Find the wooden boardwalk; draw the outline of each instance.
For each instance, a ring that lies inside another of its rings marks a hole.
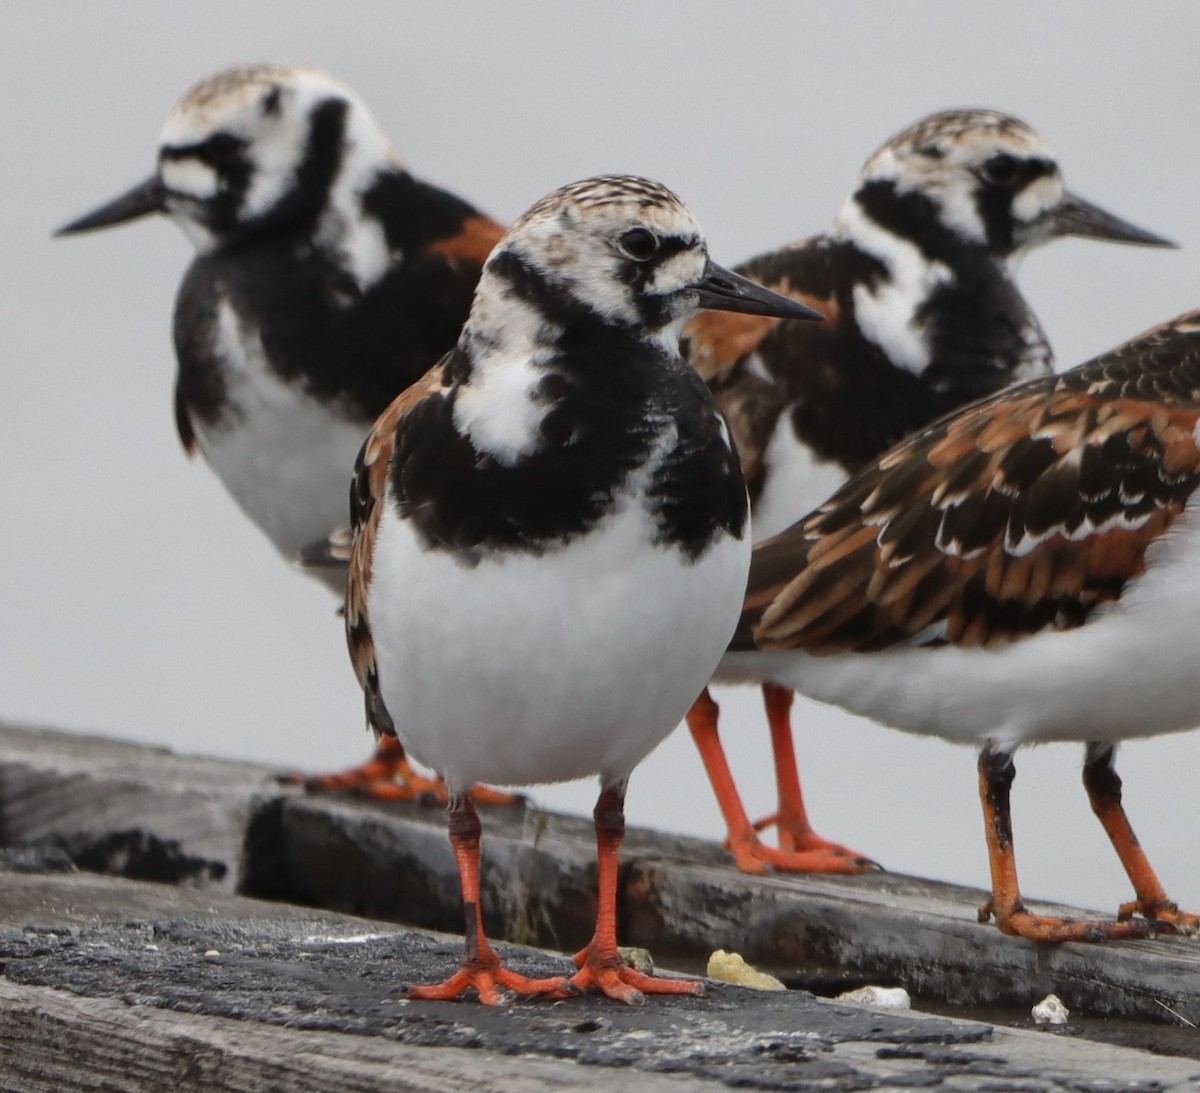
[[[206,1088],[455,1089],[485,1074],[495,1089],[613,1089],[634,1066],[639,1090],[719,1087],[849,1089],[937,1084],[942,1089],[1196,1089],[1200,1072],[1200,1014],[1200,946],[1188,939],[1049,948],[1006,938],[974,921],[981,892],[889,874],[855,878],[750,878],[733,871],[713,844],[632,831],[622,878],[623,940],[649,948],[660,964],[695,970],[713,948],[732,948],[795,985],[823,993],[867,982],[904,985],[917,999],[970,1017],[1006,1005],[1018,1016],[1052,990],[1074,1011],[1065,1034],[1014,1030],[985,1022],[869,1011],[815,999],[802,990],[767,995],[719,985],[702,1001],[657,1001],[633,1011],[593,998],[495,1013],[476,1006],[408,1004],[394,997],[403,980],[445,975],[455,964],[460,940],[338,914],[338,910],[444,930],[460,923],[457,884],[440,810],[309,799],[275,789],[264,767],[188,757],[103,739],[0,726],[0,846],[32,848],[0,857],[0,1089]],[[591,825],[568,817],[498,811],[486,816],[484,895],[496,934],[567,952],[585,938],[594,910]],[[545,975],[565,966],[562,955],[531,950],[513,958]],[[1098,1027],[1106,1037],[1193,1055],[1177,1059],[1086,1040]],[[67,856],[97,868],[172,885],[54,870]],[[1162,1022],[1157,1033],[1130,1020]],[[245,899],[235,889],[284,902]]]

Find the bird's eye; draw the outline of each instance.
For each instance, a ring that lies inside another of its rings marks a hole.
[[[982,172],[985,179],[994,184],[1002,186],[1011,185],[1018,177],[1020,170],[1020,161],[1015,157],[1007,153],[999,153],[990,157],[983,166]]]
[[[622,234],[618,241],[618,247],[623,254],[634,261],[641,262],[647,261],[658,251],[659,241],[654,233],[644,228],[632,228]]]

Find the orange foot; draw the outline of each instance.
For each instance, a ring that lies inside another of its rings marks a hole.
[[[1004,933],[1039,942],[1059,943],[1067,941],[1084,942],[1099,942],[1109,940],[1144,939],[1151,933],[1151,924],[1144,920],[1111,921],[1076,920],[1032,914],[1020,907],[1007,913],[996,913],[990,899],[979,907],[979,921],[985,922],[995,913],[997,927]]]
[[[310,795],[350,790],[368,799],[383,800],[425,801],[431,805],[446,805],[450,797],[443,780],[419,775],[410,764],[403,748],[395,738],[384,736],[369,762],[335,773],[315,775],[294,772],[281,776],[276,780],[283,785],[302,785]],[[471,791],[472,800],[482,804],[517,805],[525,803],[523,796],[476,785]]]
[[[1140,899],[1136,899],[1120,906],[1117,919],[1122,922],[1128,921],[1136,915],[1142,916],[1153,928],[1186,935],[1194,935],[1200,927],[1200,915],[1180,910],[1174,901],[1164,900],[1153,903],[1147,903]]]
[[[699,981],[656,977],[639,972],[622,961],[616,950],[605,952],[590,946],[575,955],[574,961],[579,969],[566,983],[580,993],[590,987],[597,987],[605,996],[629,1005],[641,1005],[646,1002],[645,994],[688,995],[702,997],[706,992]]]
[[[728,838],[726,844],[741,871],[761,875],[771,871],[849,875],[883,870],[878,863],[851,849],[823,838],[807,827],[798,831],[790,830],[775,814],[753,824],[753,831],[757,833],[772,825],[779,825],[781,848],[767,846],[755,834],[745,838]]]
[[[403,998],[418,1000],[448,1001],[461,999],[469,990],[474,990],[481,1004],[494,1006],[509,1005],[520,997],[539,995],[554,999],[570,997],[577,993],[570,985],[570,981],[561,976],[538,979],[529,978],[513,972],[503,966],[497,953],[490,952],[486,955],[466,960],[459,970],[440,984],[408,986],[403,992]]]
[[[448,802],[448,792],[441,781],[419,775],[411,766],[402,745],[393,737],[382,737],[370,761],[335,773],[312,775],[296,772],[280,776],[277,781],[285,785],[301,785],[311,794],[352,790],[370,793],[376,787],[392,787],[392,799],[414,799],[428,793],[436,804]]]

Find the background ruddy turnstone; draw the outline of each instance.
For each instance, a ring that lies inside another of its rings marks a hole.
[[[755,547],[744,614],[727,660],[812,697],[897,728],[976,745],[993,895],[980,911],[1006,932],[1039,941],[1141,937],[1157,926],[1193,933],[1200,919],[1169,900],[1125,817],[1114,759],[1119,740],[1191,729],[1200,723],[1200,687],[1190,631],[1200,600],[1200,313],[1194,310],[1068,372],[1020,384],[944,418],[886,453],[801,522]],[[1083,785],[1136,891],[1114,922],[1069,921],[1026,911],[1018,885],[1009,808],[1014,752],[1022,744],[1066,740],[1086,743]]]
[[[685,331],[690,359],[708,382],[730,425],[750,490],[755,541],[782,530],[887,448],[941,415],[1013,382],[1051,373],[1053,356],[1041,326],[1013,280],[1011,264],[1031,247],[1069,235],[1154,246],[1173,246],[1165,239],[1125,222],[1067,190],[1053,153],[1028,124],[991,110],[953,110],[928,116],[897,135],[870,157],[830,232],[750,260],[737,271],[815,308],[827,316],[824,324],[782,323],[775,318],[706,313],[692,321]],[[874,863],[812,831],[801,792],[790,723],[791,691],[756,675],[747,659],[744,681],[761,681],[776,764],[778,811],[757,825],[749,821],[717,734],[718,708],[706,688],[687,718],[720,804],[735,861],[747,873],[775,869],[805,872],[859,872]],[[772,823],[778,828],[780,848],[764,845],[757,832]]]
[[[473,988],[484,1003],[500,1003],[509,992],[559,994],[593,985],[624,1003],[642,1002],[644,993],[698,994],[699,984],[644,975],[622,964],[616,948],[617,854],[624,833],[624,792],[633,767],[669,733],[712,672],[733,630],[744,590],[749,548],[747,494],[728,432],[701,379],[679,353],[681,324],[702,306],[797,318],[820,318],[814,311],[715,266],[693,214],[667,188],[641,177],[603,176],[564,186],[536,204],[516,222],[488,259],[458,345],[433,372],[393,403],[363,445],[352,501],[353,536],[346,604],[347,639],[375,732],[391,734],[444,777],[451,793],[450,834],[461,876],[467,930],[464,966],[441,985],[412,987],[412,998],[452,999]],[[483,777],[502,785],[562,781],[598,774],[601,790],[595,810],[600,894],[595,934],[571,979],[531,980],[506,969],[485,938],[478,880],[480,824],[466,788]]]
[[[257,64],[224,70],[196,85],[174,106],[161,133],[156,173],[121,196],[60,229],[60,236],[106,227],[162,212],[178,225],[198,251],[177,292],[173,337],[178,363],[174,416],[186,453],[201,454],[242,510],[290,562],[307,545],[346,519],[348,482],[365,434],[390,402],[456,343],[483,263],[504,229],[464,200],[410,175],[361,99],[348,87],[316,68],[285,64]],[[398,798],[430,793],[445,800],[444,786],[414,773],[397,742],[388,739],[367,766],[331,776],[288,777],[313,789],[356,787],[376,795]],[[344,565],[310,570],[341,596],[345,585]],[[479,790],[488,800],[511,801],[513,796]]]

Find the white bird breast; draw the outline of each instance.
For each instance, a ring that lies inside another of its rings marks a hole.
[[[752,534],[754,542],[760,542],[781,532],[821,504],[847,480],[848,474],[836,461],[818,459],[810,447],[798,438],[793,425],[792,408],[788,407],[779,417],[764,456],[765,473],[762,492],[752,511]]]
[[[737,622],[748,568],[750,539],[724,536],[691,565],[676,549],[653,545],[654,525],[640,503],[630,502],[583,537],[538,556],[514,551],[484,556],[474,568],[460,564],[448,552],[423,550],[410,523],[398,518],[389,495],[376,537],[367,602],[382,696],[406,748],[445,777],[455,791],[475,781],[514,784],[566,781],[598,773],[605,785],[619,782],[671,731],[709,679]]]
[[[242,324],[228,301],[219,308],[217,350],[223,363],[223,378],[232,411],[226,420],[213,427],[199,420],[194,423],[201,451],[234,500],[286,558],[294,561],[300,549],[346,523],[349,515],[349,487],[356,457],[366,432],[365,424],[339,416],[336,409],[313,400],[298,384],[286,384],[270,370],[256,333]],[[342,579],[339,571],[331,578],[340,589]]]

